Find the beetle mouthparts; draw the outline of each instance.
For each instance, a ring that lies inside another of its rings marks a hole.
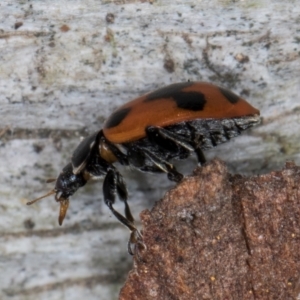
[[[56,194],[55,198],[60,204],[59,216],[58,219],[59,225],[62,225],[64,219],[66,215],[69,205],[69,199],[68,199],[61,197],[63,195],[60,195],[60,197],[57,196],[57,191],[55,190],[51,190],[46,194],[40,197],[26,203],[27,205],[31,205],[38,201],[51,195]]]
[[[47,194],[46,194],[40,197],[26,203],[27,205],[31,205],[38,201],[51,195],[56,193],[56,191],[54,190],[49,191]]]
[[[64,200],[60,200],[60,208],[59,215],[58,219],[59,225],[62,225],[64,219],[69,206],[69,199],[62,199]]]

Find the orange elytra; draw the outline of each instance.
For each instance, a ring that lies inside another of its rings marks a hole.
[[[104,125],[103,134],[111,143],[124,143],[137,140],[146,136],[145,129],[149,126],[155,126],[164,127],[185,121],[200,119],[219,119],[239,117],[250,115],[259,115],[259,111],[253,107],[243,99],[231,92],[225,89],[206,82],[188,82],[173,84],[142,96],[125,104],[116,110],[107,120]]]

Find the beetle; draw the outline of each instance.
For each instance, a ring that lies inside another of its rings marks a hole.
[[[175,159],[181,160],[186,158],[195,151],[199,165],[203,165],[206,161],[202,151],[219,145],[239,135],[242,131],[259,123],[260,119],[260,112],[243,99],[227,89],[205,82],[190,82],[175,83],[146,94],[125,104],[112,113],[105,123],[103,129],[93,133],[84,139],[77,147],[73,153],[70,161],[62,170],[56,180],[54,189],[45,195],[27,203],[28,205],[55,193],[55,200],[60,203],[59,224],[62,225],[69,205],[69,199],[79,188],[83,186],[91,179],[104,178],[103,187],[104,201],[115,217],[131,231],[128,247],[129,254],[133,254],[131,244],[142,243],[142,237],[136,227],[127,201],[128,195],[126,185],[122,176],[113,164],[118,162],[126,166],[131,166],[143,172],[160,173],[166,173],[170,181],[180,182],[184,176],[176,170],[171,161]],[[117,195],[124,202],[125,210],[124,214],[119,213],[113,206]]]

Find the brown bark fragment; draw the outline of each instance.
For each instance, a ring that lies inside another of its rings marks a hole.
[[[275,171],[267,175],[255,176],[250,178],[229,174],[224,164],[217,159],[196,170],[193,176],[188,177],[180,184],[169,192],[151,211],[141,212],[144,240],[148,250],[139,252],[134,258],[135,263],[120,294],[121,300],[149,299],[298,299],[300,291],[300,168],[289,162],[282,171]]]

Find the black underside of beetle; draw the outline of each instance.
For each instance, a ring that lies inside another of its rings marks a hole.
[[[130,143],[122,144],[127,150],[128,159],[130,164],[143,171],[154,172],[166,172],[151,161],[148,156],[157,156],[159,161],[168,162],[173,159],[186,159],[194,150],[198,156],[199,163],[205,163],[204,155],[201,155],[202,150],[210,149],[231,139],[237,136],[243,131],[257,124],[260,120],[259,116],[243,116],[245,117],[226,119],[199,119],[180,123],[162,128],[159,128],[150,126],[146,129],[147,137]]]

